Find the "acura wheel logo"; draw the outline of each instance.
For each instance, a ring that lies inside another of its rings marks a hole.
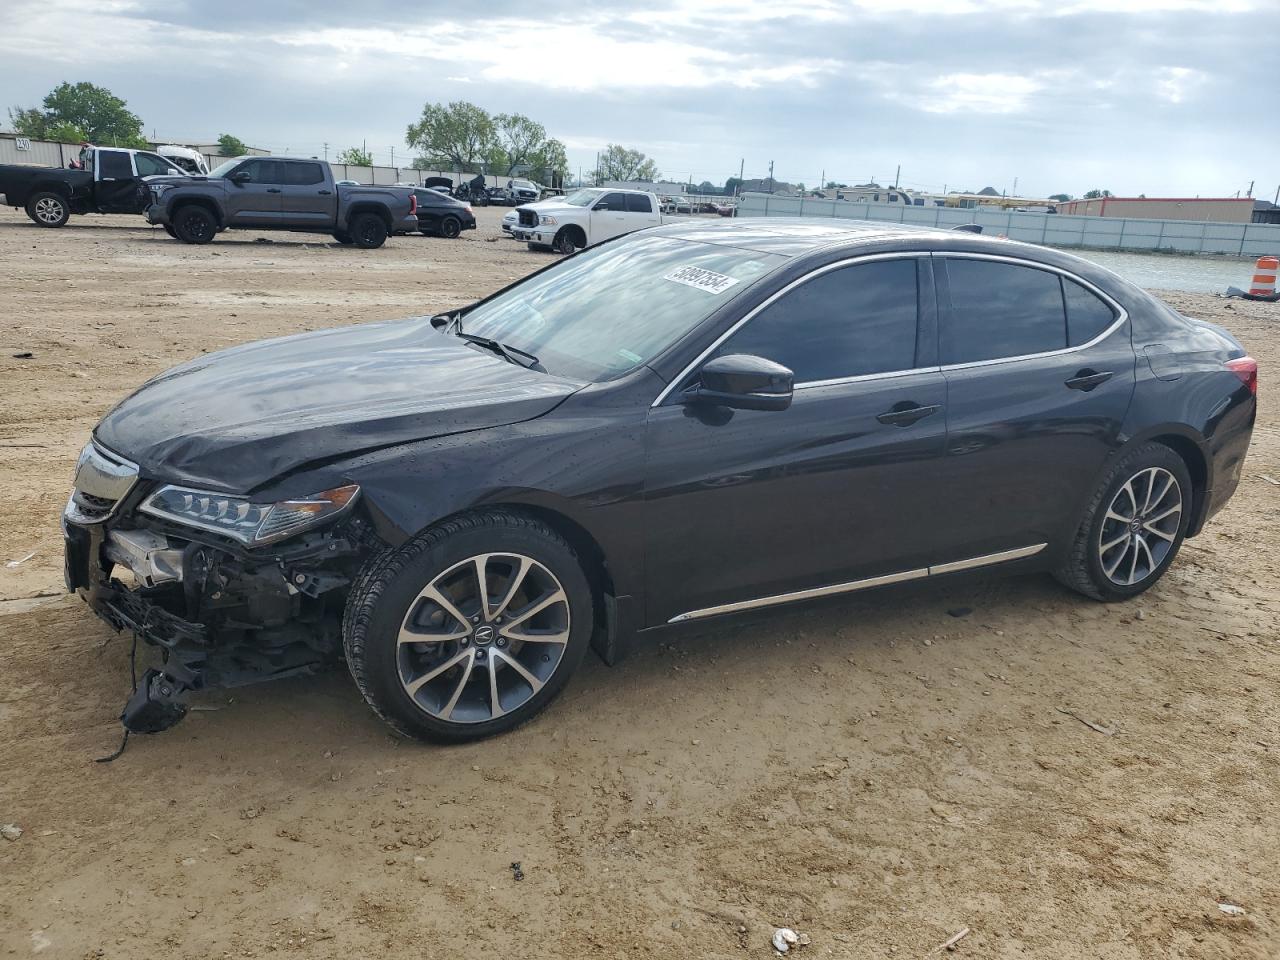
[[[495,631],[493,626],[487,624],[476,628],[474,635],[474,642],[478,645],[486,645],[492,642],[495,636]]]

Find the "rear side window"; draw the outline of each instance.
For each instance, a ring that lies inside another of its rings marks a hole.
[[[976,260],[948,259],[946,263],[951,309],[941,325],[940,350],[942,364],[952,364],[1015,357],[1063,349],[1067,346],[1065,309],[1061,282],[1057,273],[1000,262]]]
[[[911,369],[915,366],[918,308],[917,266],[914,259],[877,261],[845,267],[825,273],[791,290],[751,319],[719,348],[716,355],[749,354],[768,358],[793,370],[797,384]]]
[[[290,162],[278,164],[283,168],[284,184],[291,185],[315,185],[323,183],[325,179],[320,163],[298,162]]]
[[[1078,346],[1089,342],[1105,331],[1116,320],[1116,314],[1110,306],[1090,291],[1074,281],[1062,278],[1066,304],[1068,336],[1070,346]]]
[[[109,151],[98,150],[97,157],[98,175],[100,179],[127,179],[135,177],[129,155],[122,151]]]
[[[628,212],[649,213],[653,212],[651,201],[649,197],[643,194],[626,194],[626,208]]]

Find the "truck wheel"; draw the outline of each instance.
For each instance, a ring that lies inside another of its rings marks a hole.
[[[355,216],[350,223],[350,233],[356,247],[367,249],[379,248],[384,244],[388,234],[387,226],[379,215],[372,213],[362,213]]]
[[[354,241],[352,236],[350,233],[343,231],[336,231],[332,233],[333,238],[339,243],[345,245],[351,245]]]
[[[563,229],[556,235],[553,246],[556,252],[565,255],[570,255],[576,252],[577,248],[573,235],[568,229]]]
[[[178,235],[174,227],[170,224],[166,224],[162,226],[164,230],[171,238],[178,239]]]
[[[194,205],[189,205],[177,209],[172,218],[172,224],[178,239],[187,244],[208,244],[215,238],[217,232],[217,224],[213,214],[203,207]]]
[[[353,588],[346,605],[343,630],[346,659],[360,692],[377,714],[400,734],[443,743],[471,741],[506,731],[533,717],[559,693],[585,654],[593,626],[593,597],[577,554],[559,534],[531,516],[492,509],[454,517],[368,565]]]
[[[458,237],[461,231],[461,226],[460,222],[456,217],[450,216],[446,216],[441,221],[439,227],[439,232],[442,237],[450,239]]]
[[[55,228],[65,225],[70,215],[70,209],[66,199],[56,193],[48,192],[43,192],[32,195],[28,200],[25,207],[28,217],[39,226]]]

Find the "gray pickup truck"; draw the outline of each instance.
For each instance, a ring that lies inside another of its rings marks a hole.
[[[329,165],[313,159],[250,156],[230,159],[210,172],[207,177],[159,177],[149,180],[152,202],[145,211],[149,223],[162,225],[170,235],[186,243],[207,244],[223,229],[282,230],[331,234],[338,242],[364,248],[379,248],[392,232],[417,231],[416,203],[411,188],[335,185]]]

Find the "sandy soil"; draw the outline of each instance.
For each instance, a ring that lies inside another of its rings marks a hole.
[[[534,724],[486,744],[441,750],[391,739],[342,671],[207,697],[188,721],[164,736],[137,739],[114,765],[90,762],[118,745],[116,716],[129,687],[128,645],[60,591],[58,524],[74,458],[97,417],[138,382],[193,354],[252,338],[450,307],[548,262],[497,235],[498,211],[482,211],[482,229],[454,242],[410,236],[368,253],[293,235],[226,234],[209,248],[185,247],[126,218],[79,218],[63,231],[42,231],[7,209],[0,216],[0,822],[22,827],[19,840],[0,840],[0,955],[64,957],[609,957],[769,957],[773,926],[790,924],[813,938],[801,957],[922,957],[966,926],[961,956],[1062,958],[1273,957],[1280,955],[1280,718],[1280,485],[1280,442],[1273,371],[1280,369],[1280,307],[1171,295],[1178,307],[1232,326],[1263,364],[1262,411],[1241,492],[1141,603],[1106,607],[1067,593],[1048,579],[982,580],[868,596],[670,635],[613,670],[590,658],[564,697]],[[1062,710],[1119,732],[1103,735]],[[1229,900],[1247,912],[1232,918],[1218,908]]]

